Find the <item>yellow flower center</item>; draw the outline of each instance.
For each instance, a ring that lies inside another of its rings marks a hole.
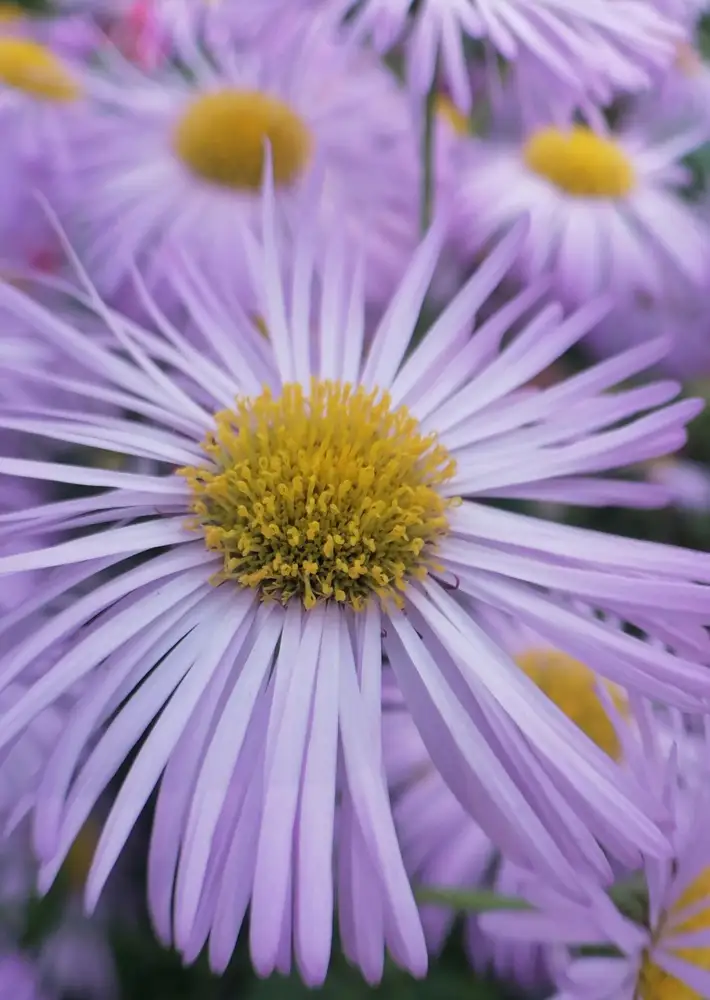
[[[706,868],[688,887],[682,894],[666,916],[659,929],[658,936],[662,936],[665,930],[679,934],[684,934],[710,929],[710,868]],[[685,983],[666,972],[654,964],[650,956],[646,954],[641,968],[636,1000],[703,1000],[703,996]],[[710,947],[696,947],[671,949],[676,956],[703,970],[710,971]],[[702,902],[706,902],[706,906],[686,919],[677,923],[673,922],[673,916],[685,908]]]
[[[193,173],[205,181],[231,189],[258,191],[262,181],[265,158],[265,144],[268,139],[271,149],[274,180],[277,185],[285,186],[295,182],[309,161],[312,148],[312,137],[305,123],[283,102],[258,92],[226,89],[198,97],[191,103],[178,121],[173,134],[173,143],[176,154]]]
[[[450,125],[453,131],[457,136],[464,137],[468,135],[470,131],[470,124],[469,120],[453,103],[446,95],[438,94],[435,100],[436,113]]]
[[[29,39],[9,36],[0,36],[0,84],[22,91],[27,94],[41,99],[58,102],[68,102],[76,100],[80,95],[80,87],[56,55],[47,48]]]
[[[553,702],[601,749],[611,757],[617,759],[621,753],[617,735],[597,691],[597,676],[589,667],[556,650],[542,647],[529,650],[515,658],[518,665]],[[612,699],[620,710],[624,710],[626,701],[620,689],[607,684]]]
[[[528,168],[568,194],[578,197],[621,198],[629,194],[635,183],[635,171],[625,152],[615,143],[582,126],[574,126],[569,131],[547,128],[535,132],[528,140],[523,148],[523,159]]]
[[[360,610],[371,596],[400,605],[409,578],[421,579],[432,565],[434,544],[448,531],[447,509],[453,502],[437,489],[454,475],[455,463],[433,435],[423,436],[406,408],[392,409],[388,393],[329,381],[313,381],[308,394],[297,384],[287,384],[276,399],[267,388],[258,398],[237,400],[235,408],[216,414],[216,426],[202,445],[210,461],[200,467],[181,470],[191,487],[194,519],[190,526],[203,530],[207,548],[222,555],[223,567],[215,582],[232,579],[283,603],[297,597],[307,609],[328,598]]]

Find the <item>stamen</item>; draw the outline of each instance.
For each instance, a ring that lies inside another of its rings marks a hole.
[[[523,147],[523,159],[528,168],[563,191],[577,197],[622,198],[631,192],[635,183],[635,171],[627,155],[619,145],[582,126],[575,126],[567,132],[553,128],[545,128],[534,133]]]
[[[447,509],[455,502],[441,495],[438,488],[454,475],[455,463],[433,435],[422,436],[417,422],[404,407],[393,409],[387,393],[335,382],[314,380],[309,395],[298,384],[287,384],[275,399],[267,388],[259,398],[238,400],[234,409],[216,414],[216,428],[202,444],[209,460],[204,466],[182,470],[192,491],[193,528],[203,532],[208,549],[223,555],[223,569],[214,582],[234,580],[284,604],[295,597],[309,610],[319,601],[332,600],[360,611],[371,597],[402,606],[401,595],[411,579],[422,579],[431,566],[435,545],[448,531]]]
[[[261,187],[265,158],[265,145],[268,140],[271,150],[274,181],[279,186],[287,186],[296,181],[307,165],[312,151],[312,137],[306,125],[298,115],[282,102],[259,92],[227,89],[197,97],[188,107],[177,123],[173,136],[173,146],[178,157],[196,176],[211,183],[236,190],[258,191]]]
[[[34,97],[55,102],[68,102],[76,100],[80,95],[80,87],[56,55],[47,48],[29,39],[7,35],[0,37],[0,84],[19,90]]]

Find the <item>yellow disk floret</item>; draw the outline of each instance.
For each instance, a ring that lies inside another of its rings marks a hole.
[[[213,184],[236,190],[259,191],[262,182],[267,141],[271,149],[273,176],[276,186],[288,186],[298,179],[309,162],[312,146],[310,131],[300,117],[284,102],[257,91],[225,89],[200,96],[192,101],[178,120],[173,135],[173,147],[178,157],[194,175]]]
[[[308,393],[299,384],[287,384],[276,398],[267,388],[259,398],[238,400],[234,409],[217,413],[215,430],[209,434],[203,446],[209,460],[204,466],[182,470],[192,491],[193,527],[203,530],[207,548],[223,556],[223,569],[216,582],[232,579],[283,603],[297,597],[308,610],[320,601],[331,599],[360,610],[371,596],[400,603],[409,579],[423,578],[431,564],[435,544],[448,530],[447,510],[453,501],[441,495],[439,488],[454,475],[455,463],[433,435],[421,435],[417,422],[404,407],[392,409],[388,393],[331,381],[313,381]]]
[[[2,34],[0,38],[0,84],[23,92],[31,96],[45,100],[57,102],[67,102],[76,100],[80,95],[80,87],[58,57],[47,48],[29,39]]]
[[[516,661],[520,667],[536,684],[599,748],[615,759],[619,757],[620,749],[618,738],[597,690],[597,676],[589,667],[559,651],[549,648],[541,647],[531,649],[516,657]],[[625,709],[626,701],[620,689],[607,685],[612,700],[621,711]]]
[[[688,934],[701,931],[710,931],[710,868],[706,868],[684,891],[662,921],[656,936],[660,939],[665,932],[677,934]],[[648,954],[642,963],[636,1000],[704,1000],[704,996],[654,963]],[[675,955],[689,964],[710,972],[710,946],[668,949]],[[673,917],[686,908],[698,905],[698,909],[687,918],[676,922]]]
[[[530,137],[523,148],[523,159],[528,168],[563,191],[576,197],[621,198],[627,195],[633,190],[635,182],[635,172],[632,164],[626,153],[619,145],[583,126],[575,126],[566,131],[551,127],[539,130]]]

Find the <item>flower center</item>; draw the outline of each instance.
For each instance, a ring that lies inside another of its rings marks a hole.
[[[283,603],[298,597],[308,610],[321,600],[331,599],[360,610],[371,596],[399,604],[409,578],[421,579],[432,565],[434,544],[448,531],[447,509],[453,502],[437,489],[454,475],[455,463],[433,435],[423,436],[406,408],[391,409],[388,393],[329,381],[313,381],[309,395],[297,384],[287,384],[276,399],[267,388],[258,398],[237,400],[235,408],[218,413],[203,446],[210,461],[203,466],[182,470],[192,491],[193,527],[203,530],[207,548],[222,555],[223,567],[215,582],[233,579]]]
[[[198,97],[189,106],[177,123],[173,136],[174,149],[181,160],[195,175],[214,184],[237,190],[258,191],[261,185],[265,158],[265,141],[270,142],[274,180],[277,185],[289,185],[297,179],[308,163],[312,147],[312,137],[305,123],[284,103],[259,92],[226,89]]]
[[[577,197],[621,198],[629,194],[635,184],[635,173],[632,165],[624,151],[615,143],[596,134],[585,126],[574,126],[569,131],[547,128],[535,132],[528,140],[523,149],[523,158],[527,167],[563,191]]]
[[[617,734],[600,698],[596,687],[597,677],[590,668],[559,651],[542,647],[528,650],[516,658],[517,664],[554,703],[601,749],[615,760],[621,754]],[[620,710],[624,709],[626,703],[619,689],[608,685],[611,697]]]
[[[676,934],[685,934],[693,932],[710,930],[710,868],[706,868],[685,890],[667,914],[658,934],[663,935],[664,928]],[[648,954],[644,958],[639,977],[637,1000],[703,1000],[703,996],[685,983],[659,968]],[[710,947],[672,948],[672,954],[705,971],[710,971]],[[704,901],[708,904],[687,918],[675,923],[672,916],[690,906],[695,906]]]
[[[2,35],[0,39],[0,84],[19,90],[34,97],[57,102],[68,102],[78,99],[80,92],[79,86],[59,59],[47,48],[29,39]]]

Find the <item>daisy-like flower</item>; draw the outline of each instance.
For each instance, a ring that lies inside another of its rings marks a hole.
[[[710,234],[673,190],[689,178],[679,160],[700,142],[698,133],[687,133],[661,144],[648,145],[639,133],[605,137],[580,124],[566,129],[547,127],[535,130],[524,140],[479,142],[471,147],[470,163],[463,179],[457,202],[460,214],[457,232],[467,255],[476,254],[489,241],[523,217],[530,217],[530,227],[522,250],[520,272],[528,280],[549,274],[556,292],[564,301],[577,304],[607,290],[626,303],[641,293],[655,304],[677,294],[679,286],[689,289],[704,287],[710,265]]]
[[[547,286],[528,288],[470,336],[475,313],[510,268],[521,233],[513,232],[459,292],[411,356],[406,354],[449,222],[437,217],[366,349],[360,267],[351,278],[341,241],[329,244],[321,291],[314,290],[318,222],[305,203],[295,255],[280,267],[275,192],[269,181],[264,193],[263,249],[250,245],[258,310],[270,337],[265,339],[231,301],[211,297],[190,260],[177,260],[174,277],[205,345],[202,350],[158,312],[137,277],[137,291],[155,326],[152,332],[108,310],[92,289],[80,299],[104,321],[114,341],[103,344],[10,286],[0,287],[0,304],[57,347],[92,368],[92,378],[72,380],[37,373],[75,392],[75,408],[0,419],[5,428],[161,462],[163,476],[24,459],[2,458],[0,473],[99,487],[104,492],[2,517],[31,542],[52,528],[66,540],[0,558],[1,574],[47,569],[46,604],[64,592],[67,604],[38,626],[36,601],[0,664],[3,687],[50,655],[42,676],[2,718],[0,746],[14,739],[39,712],[84,677],[87,686],[46,770],[37,798],[35,829],[44,887],[50,883],[94,802],[139,739],[143,741],[105,824],[87,883],[87,903],[93,907],[143,805],[159,784],[149,863],[149,901],[157,932],[191,960],[207,942],[213,967],[226,967],[249,903],[252,960],[260,973],[297,965],[309,984],[323,981],[329,961],[335,895],[342,934],[370,981],[381,976],[385,943],[397,961],[419,975],[426,969],[426,944],[390,812],[380,744],[383,650],[436,768],[508,858],[538,871],[573,896],[585,896],[587,879],[610,877],[600,840],[624,841],[652,855],[667,851],[655,798],[623,772],[515,665],[478,609],[489,604],[511,612],[560,648],[616,682],[684,706],[705,705],[710,691],[707,669],[710,559],[704,554],[587,532],[492,508],[490,496],[624,503],[657,502],[655,488],[593,475],[675,449],[699,403],[671,401],[678,387],[664,382],[606,395],[608,389],[652,363],[664,345],[648,344],[537,394],[521,388],[592,327],[604,307],[593,303],[566,319],[555,304],[530,314]],[[577,596],[633,624],[635,635],[575,608]],[[98,397],[125,409],[124,419],[94,414],[82,402]],[[639,629],[675,646],[677,654],[637,637]],[[513,323],[522,330],[504,349],[502,341]],[[338,866],[332,866],[336,825],[339,839]],[[87,742],[106,729],[81,764]]]
[[[489,837],[459,803],[432,764],[420,736],[396,689],[390,685],[384,693],[383,737],[387,769],[395,801],[395,818],[405,861],[415,886],[460,890],[485,885],[506,896],[517,896],[521,872],[499,855]],[[622,758],[622,746],[614,724],[597,689],[597,679],[586,666],[555,650],[531,633],[505,618],[491,618],[488,626],[498,632],[502,645],[512,653],[518,666],[597,746],[615,760]],[[527,990],[550,985],[564,955],[564,949],[493,937],[482,932],[477,919],[471,916],[465,923],[466,950],[474,967],[484,973],[494,969],[496,976]],[[453,925],[457,913],[451,908],[430,904],[422,907],[423,924],[430,952],[440,952]],[[621,847],[626,864],[639,864],[640,857],[624,843]],[[613,689],[607,692],[621,706],[626,705],[622,691]],[[606,844],[613,857],[614,844]]]
[[[643,871],[648,896],[644,916],[637,922],[622,915],[607,898],[600,896],[584,908],[558,897],[548,886],[528,882],[524,895],[537,909],[525,914],[487,915],[481,920],[492,933],[530,941],[552,942],[570,948],[568,960],[557,979],[557,990],[550,1000],[699,1000],[710,995],[710,847],[707,836],[708,813],[707,758],[702,783],[680,781],[684,776],[676,758],[675,744],[661,756],[653,738],[653,723],[649,717],[643,726],[647,780],[656,784],[672,808],[674,855],[662,862],[646,858]],[[619,957],[576,957],[580,946],[614,946]]]
[[[55,199],[65,201],[69,196],[69,176],[70,154],[67,142],[67,133],[81,103],[81,88],[71,69],[49,48],[18,30],[0,32],[0,128],[2,132],[2,156],[0,160],[0,262],[26,262],[46,250],[49,232],[46,220],[34,197],[38,190]]]
[[[471,107],[471,89],[464,48],[466,39],[483,39],[503,58],[525,64],[535,77],[536,71],[560,91],[572,91],[606,101],[612,89],[631,91],[649,86],[654,70],[672,61],[674,44],[680,36],[678,26],[645,0],[586,0],[582,5],[571,0],[423,0],[415,5],[414,0],[369,0],[356,4],[355,0],[331,0],[335,7],[356,8],[355,24],[358,31],[367,33],[379,49],[386,50],[406,36],[407,58],[412,85],[421,95],[429,90],[434,78],[438,59],[456,104],[464,111]]]
[[[154,289],[168,280],[176,247],[186,247],[216,281],[238,282],[245,269],[239,234],[242,228],[258,226],[259,196],[266,141],[271,145],[279,208],[287,222],[302,189],[322,175],[323,184],[316,210],[321,234],[338,227],[348,246],[365,257],[367,297],[378,303],[388,296],[416,246],[419,197],[418,145],[409,103],[392,74],[370,55],[340,42],[316,25],[312,32],[299,31],[247,55],[221,53],[218,66],[207,62],[196,46],[182,58],[190,63],[190,79],[174,69],[151,79],[128,67],[118,68],[110,81],[94,79],[98,108],[83,137],[76,175],[82,194],[76,238],[86,251],[99,287],[111,295],[122,287],[137,260]]]

